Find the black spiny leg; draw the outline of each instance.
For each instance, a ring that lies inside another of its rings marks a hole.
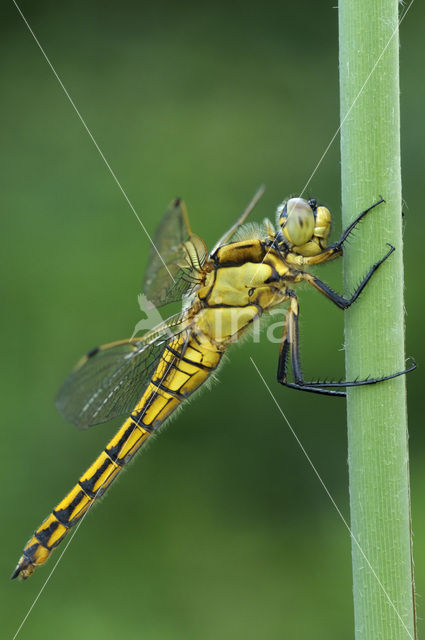
[[[385,202],[381,195],[379,200],[360,213],[352,222],[343,232],[338,241],[329,246],[329,248],[323,253],[330,252],[334,252],[338,254],[342,254],[343,246],[344,243],[350,234],[362,219],[373,209],[379,205]]]
[[[285,319],[285,323],[283,331],[282,341],[281,342],[278,363],[277,380],[283,384],[287,379],[287,363],[289,351],[288,328],[288,323],[290,310],[288,312]]]
[[[313,285],[318,290],[341,309],[345,310],[356,300],[380,265],[396,250],[392,245],[388,245],[390,248],[383,258],[373,265],[372,266],[356,290],[350,298],[346,298],[338,294],[334,291],[325,283],[315,276],[308,273],[303,274],[303,279]]]
[[[369,378],[364,380],[344,381],[335,382],[329,381],[321,382],[317,381],[306,381],[303,379],[299,353],[299,330],[298,323],[299,307],[297,298],[294,292],[290,292],[291,300],[289,309],[287,315],[280,355],[278,365],[278,371],[277,378],[280,383],[291,388],[299,390],[327,395],[342,397],[346,397],[346,392],[333,390],[336,388],[341,388],[363,386],[373,384],[394,378],[409,372],[416,368],[415,362],[407,369],[390,375],[377,378]],[[291,355],[291,362],[294,379],[293,383],[287,381],[287,363],[288,351]]]
[[[346,396],[345,392],[332,390],[324,388],[318,388],[314,382],[307,382],[303,379],[299,353],[299,331],[298,322],[299,308],[297,296],[293,291],[288,291],[290,298],[290,305],[287,314],[281,346],[278,364],[277,378],[278,382],[291,388],[327,395],[338,396]],[[294,379],[293,383],[287,381],[287,362],[289,351],[291,355],[291,363]]]
[[[372,209],[385,202],[385,200],[381,197],[378,201],[360,213],[348,227],[343,232],[338,240],[330,245],[327,249],[323,249],[323,251],[316,255],[305,257],[303,257],[303,265],[307,266],[311,266],[324,263],[334,259],[342,255],[343,253],[343,245],[347,238],[357,225]]]
[[[368,213],[377,206],[385,202],[384,198],[381,196],[379,200],[363,211],[359,214],[349,226],[345,229],[340,238],[336,244],[341,247],[349,235],[357,225],[366,215]]]

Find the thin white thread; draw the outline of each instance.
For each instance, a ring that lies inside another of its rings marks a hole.
[[[95,139],[41,45],[17,3],[16,0],[12,0],[20,15],[65,94],[112,176],[134,214],[172,279],[175,281],[171,273],[148,232]],[[410,638],[414,640],[380,580],[362,549],[337,505],[298,437],[293,429],[258,368],[251,356],[250,358],[252,363],[263,382],[305,456],[336,510],[381,588]],[[411,1],[397,26],[377,60],[356,97],[322,155],[302,191],[300,197],[304,193],[338,134],[342,126],[364,89],[375,69],[385,52],[414,1]],[[77,532],[94,503],[94,499],[72,534],[25,616],[12,639],[16,639],[20,631],[50,579]]]
[[[149,240],[173,281],[174,283],[175,280],[154,242],[131,202],[114,172],[79,111],[55,69],[25,17],[17,3],[16,0],[12,0],[15,6],[28,29],[50,68],[61,87],[74,110],[93,143],[108,169],[110,173],[121,192]]]
[[[361,546],[339,508],[330,492],[307,452],[275,397],[252,357],[250,359],[259,376],[273,400],[275,404],[288,426],[292,434],[319,481],[350,535],[380,587],[386,598],[393,609],[410,639],[414,639],[385,588],[372,566]]]
[[[95,502],[94,498],[92,502],[78,524],[76,525],[75,529],[69,539],[59,557],[34,600],[23,619],[16,632],[12,639],[12,640],[16,640],[17,637],[42,593],[53,574],[66,551],[91,508]]]
[[[391,35],[389,39],[368,75],[354,100],[321,156],[309,178],[300,193],[299,197],[302,197],[304,193],[318,169],[340,131],[344,123],[354,107],[361,95],[380,61],[385,53],[393,38],[396,34],[402,22],[413,4],[414,0],[411,1],[404,13],[398,22],[397,26]],[[263,264],[264,260],[266,259],[272,248],[272,244],[267,250],[265,255],[259,265]],[[258,267],[253,276],[250,283],[252,283],[258,273],[259,267]]]
[[[403,20],[413,4],[414,0],[411,1],[406,10],[398,22],[397,26],[394,30],[389,39],[375,63],[355,98],[324,151],[304,187],[301,192],[299,197],[301,198],[311,181],[340,131],[342,127],[364,90],[371,77],[390,44],[397,32]]]
[[[92,501],[87,510],[77,525],[52,569],[50,573],[47,577],[40,590],[30,607],[18,628],[12,640],[16,640],[17,637],[20,631],[38,600],[54,572],[77,532],[79,528],[82,524],[86,516],[96,501],[97,497],[96,495],[92,500]],[[166,368],[159,384],[161,385],[168,374],[172,366],[172,362],[170,362]],[[138,425],[134,423],[133,429],[130,431],[129,439],[138,427]]]

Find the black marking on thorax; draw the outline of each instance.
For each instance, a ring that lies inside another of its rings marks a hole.
[[[213,280],[206,294],[202,297],[198,295],[199,300],[204,301],[208,298],[214,288],[215,284],[216,284],[217,272],[217,268],[215,268],[213,272]]]
[[[247,243],[249,244],[240,245],[236,247],[235,246],[235,250],[239,250],[248,249],[253,247],[256,245],[253,243]]]

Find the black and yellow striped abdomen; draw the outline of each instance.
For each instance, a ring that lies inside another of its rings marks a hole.
[[[100,455],[81,477],[76,485],[43,522],[26,545],[12,577],[26,578],[31,575],[37,566],[45,562],[54,548],[58,546],[72,527],[77,524],[96,499],[104,493],[119,473],[122,467],[128,463],[146,441],[152,433],[156,431],[181,403],[202,385],[219,364],[222,354],[211,345],[200,344],[194,334],[184,332],[168,343],[145,391],[133,411]]]

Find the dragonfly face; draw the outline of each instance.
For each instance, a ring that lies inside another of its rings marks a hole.
[[[284,242],[289,251],[305,256],[312,256],[317,255],[327,247],[327,239],[329,235],[331,226],[331,215],[328,209],[323,206],[317,206],[317,202],[313,199],[308,201],[301,198],[291,198],[278,207],[277,214],[277,222],[280,226]]]
[[[155,239],[142,289],[151,303],[158,307],[184,299],[182,310],[143,335],[92,349],[79,363],[60,389],[56,404],[63,417],[82,429],[124,415],[125,419],[120,429],[66,497],[57,505],[28,541],[12,577],[27,578],[44,562],[91,506],[148,439],[187,398],[202,385],[217,368],[227,347],[236,340],[263,314],[285,301],[289,302],[278,363],[278,381],[289,387],[317,393],[341,396],[346,394],[336,388],[376,383],[405,373],[400,372],[381,378],[333,383],[311,383],[303,379],[299,356],[298,301],[293,287],[304,280],[343,310],[354,302],[376,270],[393,251],[393,247],[372,268],[351,298],[343,298],[315,276],[306,272],[304,268],[329,261],[342,254],[344,241],[355,226],[379,202],[360,214],[336,242],[327,247],[331,218],[329,210],[313,201],[293,197],[278,208],[278,222],[281,229],[276,233],[268,221],[261,232],[248,228],[237,241],[231,242],[232,236],[241,226],[252,207],[247,209],[229,231],[225,233],[209,254],[203,241],[191,232],[184,205],[179,199],[173,202],[164,216]],[[288,382],[287,371],[289,358],[295,381]]]

